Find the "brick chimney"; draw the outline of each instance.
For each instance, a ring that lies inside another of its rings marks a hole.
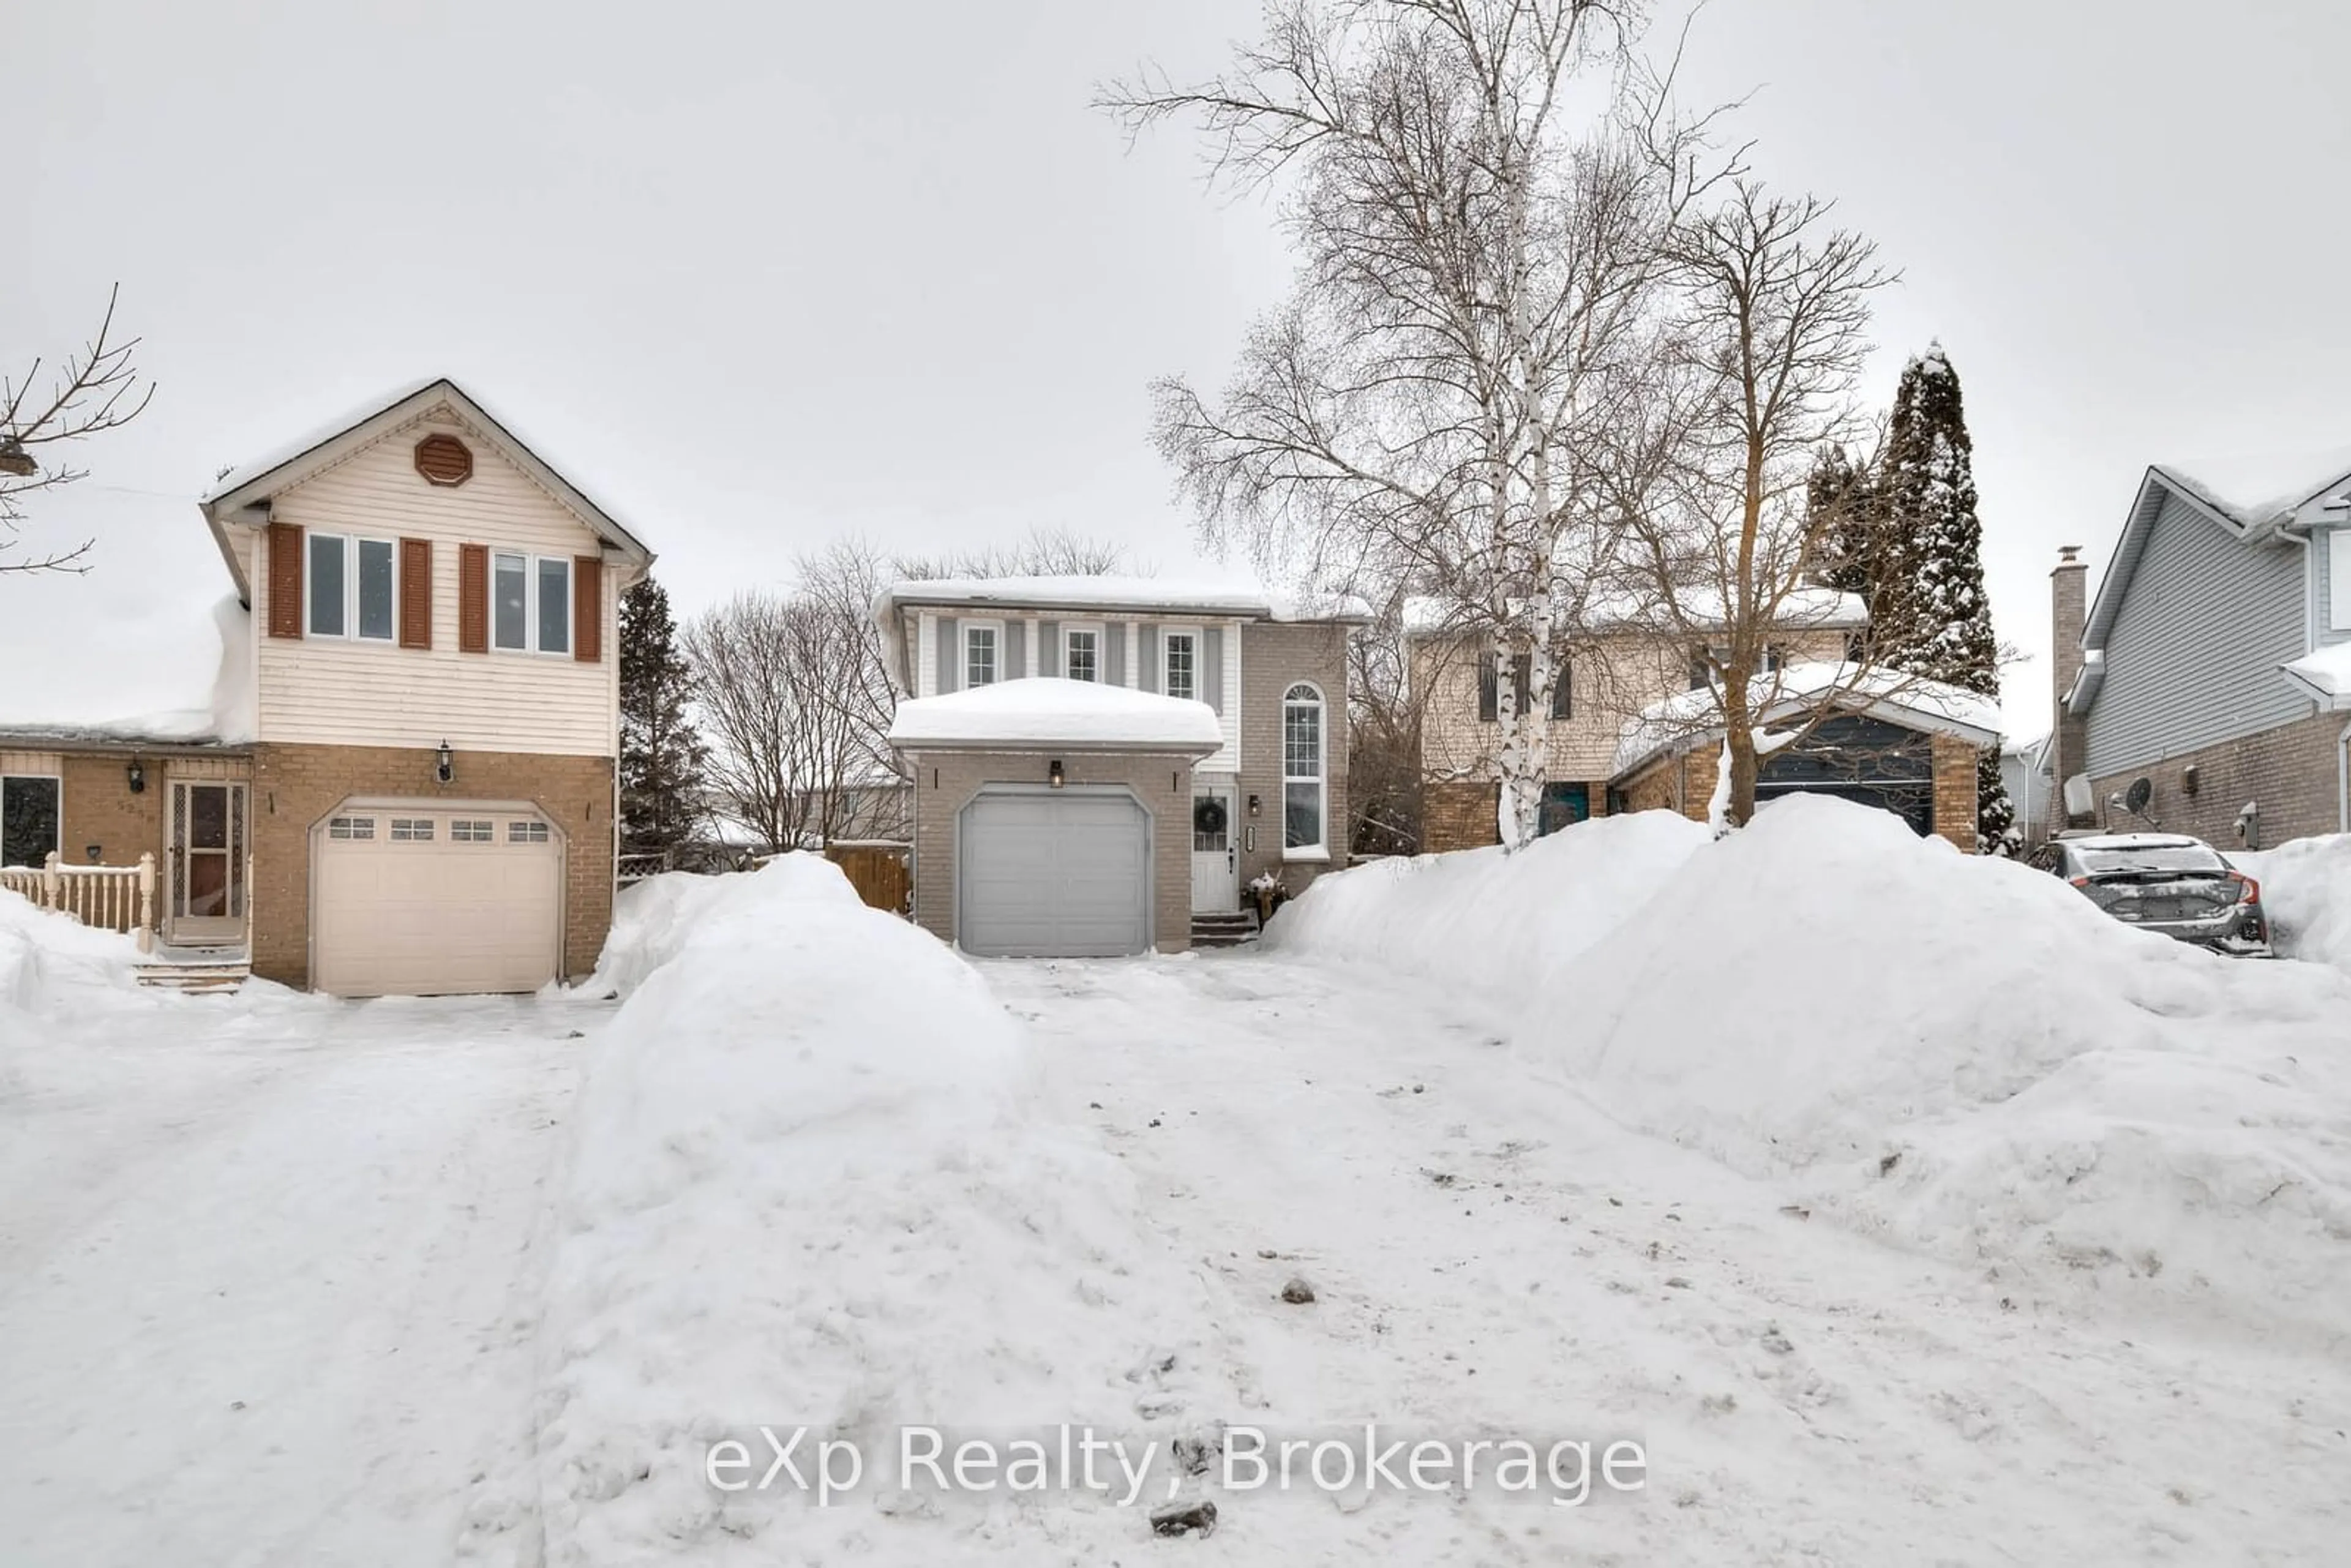
[[[2050,751],[2053,795],[2050,816],[2053,826],[2073,826],[2063,800],[2065,779],[2083,770],[2085,755],[2085,723],[2082,717],[2067,713],[2064,698],[2079,675],[2084,661],[2083,637],[2086,618],[2086,565],[2079,559],[2080,546],[2062,546],[2060,561],[2052,572],[2053,643],[2053,729]]]

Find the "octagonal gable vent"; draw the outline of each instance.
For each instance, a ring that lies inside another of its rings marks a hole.
[[[414,464],[419,474],[434,486],[455,486],[463,484],[471,477],[474,465],[471,452],[460,439],[445,434],[433,434],[417,442],[414,451]]]

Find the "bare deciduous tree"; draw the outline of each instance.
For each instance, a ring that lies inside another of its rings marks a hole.
[[[1419,852],[1424,835],[1421,728],[1427,690],[1411,679],[1410,647],[1400,603],[1392,605],[1348,640],[1349,756],[1347,793],[1353,816],[1348,842],[1358,854],[1408,854]]]
[[[1865,237],[1829,225],[1830,204],[1812,196],[1781,197],[1742,178],[1727,199],[1677,224],[1670,246],[1681,308],[1660,339],[1655,382],[1635,443],[1613,465],[1651,626],[1702,663],[1711,701],[1692,706],[1691,723],[1725,733],[1718,809],[1731,825],[1752,818],[1761,752],[1759,725],[1783,695],[1777,642],[1826,618],[1820,579],[1838,515],[1808,505],[1808,484],[1821,452],[1862,426],[1853,393],[1866,352],[1871,296],[1892,280]],[[1890,695],[1872,673],[1865,646],[1842,665],[1835,685]],[[1774,747],[1794,743],[1835,708],[1833,688],[1804,719],[1761,740]]]
[[[869,678],[879,663],[868,604],[845,612],[857,571],[870,569],[871,555],[851,545],[815,559],[819,570],[792,594],[746,592],[695,619],[686,631],[685,650],[695,674],[696,708],[714,742],[706,773],[721,805],[768,845],[786,848],[869,833],[872,825],[858,817],[875,791],[893,780],[883,740],[890,709]]]
[[[686,630],[684,648],[695,677],[697,711],[714,743],[707,773],[718,802],[764,841],[780,846],[854,838],[903,836],[904,802],[896,761],[886,738],[897,701],[886,668],[883,634],[872,613],[880,591],[891,580],[1102,573],[1126,565],[1124,547],[1061,531],[1038,530],[1016,545],[975,549],[935,559],[889,560],[862,540],[844,540],[799,558],[788,592],[747,592],[695,619]]]
[[[1667,110],[1667,81],[1627,57],[1638,5],[1573,0],[1275,0],[1262,42],[1241,48],[1230,73],[1190,89],[1151,78],[1108,89],[1100,102],[1136,130],[1176,116],[1198,120],[1208,137],[1215,176],[1241,189],[1283,184],[1302,267],[1296,295],[1254,329],[1230,385],[1213,402],[1176,379],[1156,387],[1156,440],[1196,506],[1212,547],[1238,537],[1269,571],[1278,564],[1380,597],[1406,580],[1455,597],[1503,669],[1530,669],[1523,707],[1512,690],[1499,712],[1499,837],[1512,846],[1534,837],[1543,792],[1556,628],[1575,621],[1593,580],[1608,573],[1614,543],[1597,507],[1586,443],[1635,377],[1678,213],[1737,160],[1705,167],[1707,125]],[[1611,73],[1604,114],[1579,125],[1574,102],[1601,71]]]
[[[30,493],[63,486],[87,476],[61,460],[55,448],[123,426],[142,413],[153,394],[152,383],[141,384],[133,357],[141,340],[115,340],[112,329],[119,287],[110,292],[107,310],[95,335],[45,379],[41,361],[36,358],[21,377],[0,382],[0,529],[13,535],[25,517],[21,499]],[[83,560],[93,540],[40,559],[0,559],[0,573],[87,570]],[[17,547],[14,538],[0,538],[0,556]]]
[[[1100,576],[1138,571],[1148,576],[1147,569],[1137,568],[1125,546],[1113,541],[1084,536],[1066,528],[1039,527],[1015,545],[994,544],[952,551],[935,557],[900,557],[890,563],[897,578],[910,580],[1074,575]]]

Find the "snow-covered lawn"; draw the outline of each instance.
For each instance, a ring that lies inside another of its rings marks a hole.
[[[1242,1370],[1219,1415],[1287,1431],[1375,1419],[1400,1435],[1526,1431],[1646,1441],[1649,1490],[1569,1512],[1515,1499],[1379,1498],[1357,1512],[1314,1497],[1230,1499],[1215,1546],[1225,1563],[2307,1563],[2329,1560],[2351,1515],[2339,1479],[2351,1458],[2351,1367],[2340,1334],[2197,1312],[2059,1276],[2017,1277],[1897,1251],[1792,1207],[1788,1191],[1618,1124],[1562,1078],[1527,1069],[1464,992],[1276,954],[1247,951],[1172,963],[987,964],[988,980],[1040,1036],[1060,1110],[1092,1120],[1137,1176],[1146,1214],[1224,1291],[1223,1354]],[[1321,1298],[1302,1308],[1275,1299],[1291,1274],[1303,1274]]]
[[[1178,1552],[1221,1564],[2329,1562],[2350,1523],[2351,977],[2321,964],[2230,964],[2114,925],[2047,877],[1965,860],[1848,808],[1781,807],[1726,844],[1664,816],[1589,825],[1522,854],[1392,863],[1322,881],[1258,949],[1160,960],[968,965],[799,856],[749,876],[660,879],[632,893],[596,982],[538,998],[344,1005],[256,985],[235,998],[154,996],[129,984],[123,946],[0,898],[0,1563],[606,1563],[1103,1565]],[[1638,1441],[1646,1485],[1565,1509],[1491,1484],[1448,1492],[1233,1489],[1168,1457],[1244,1427],[1280,1440],[1362,1434],[1390,1441]],[[1100,1492],[948,1497],[879,1472],[908,1424],[1005,1443],[1065,1421],[1160,1446],[1144,1502],[1216,1500],[1212,1538],[1172,1542]],[[841,1500],[711,1486],[713,1445],[739,1439],[758,1474],[762,1424],[855,1447],[870,1468]],[[2292,857],[2264,872],[2296,904]]]

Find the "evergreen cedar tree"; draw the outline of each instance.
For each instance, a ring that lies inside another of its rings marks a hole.
[[[627,852],[666,851],[692,838],[699,811],[705,749],[687,711],[693,690],[690,668],[675,644],[675,630],[665,590],[649,575],[624,593],[619,610],[621,735],[620,777],[622,841]]]
[[[1959,379],[1938,342],[1907,362],[1898,387],[1886,444],[1874,465],[1856,465],[1840,447],[1825,454],[1810,480],[1809,505],[1823,531],[1825,585],[1860,594],[1869,609],[1866,655],[1877,664],[1998,698],[1998,656],[1980,556],[1981,534]],[[2000,774],[1998,750],[1987,749],[1978,760],[1979,842],[1986,852],[2010,846],[2014,812]]]

